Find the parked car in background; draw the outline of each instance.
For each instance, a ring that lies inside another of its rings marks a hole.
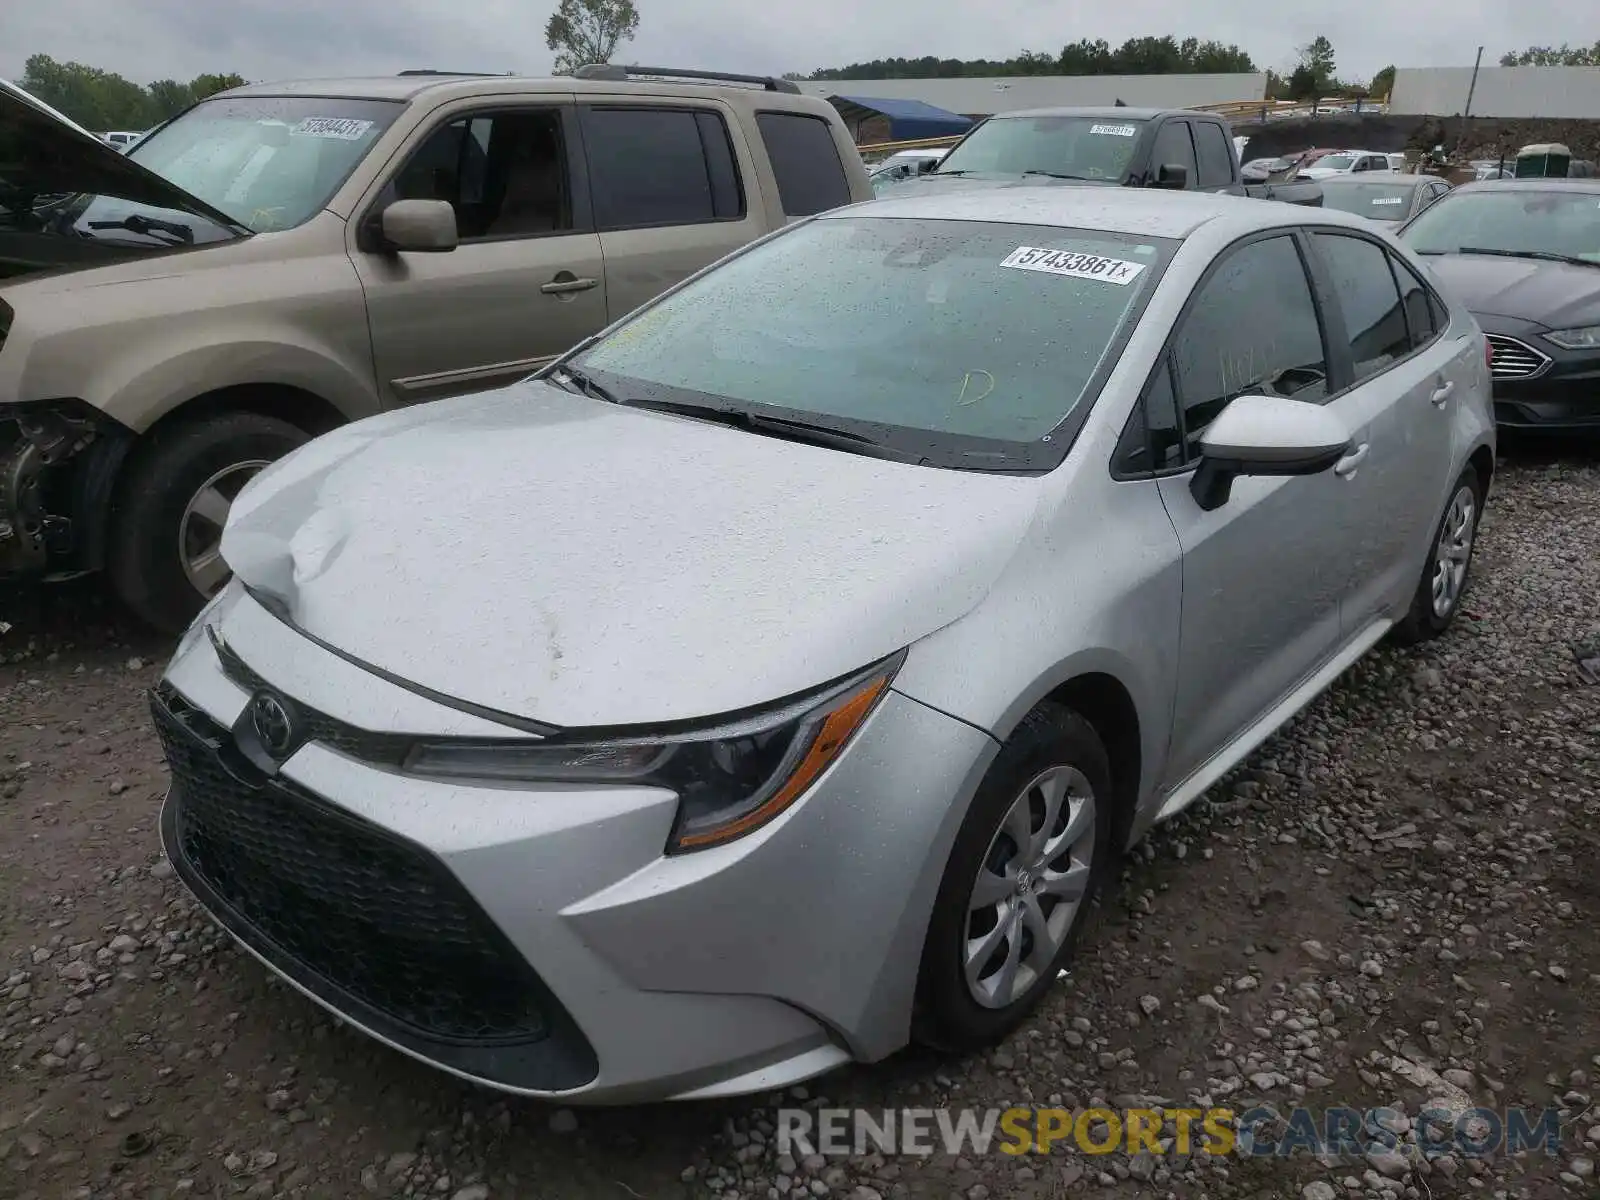
[[[688,281],[529,380],[460,401],[381,415],[333,432],[259,473],[234,503],[223,542],[237,576],[186,633],[152,701],[172,776],[160,823],[167,856],[204,906],[270,968],[356,1027],[419,1059],[492,1087],[594,1103],[771,1092],[851,1060],[878,1061],[910,1041],[962,1051],[995,1044],[1029,1014],[1069,964],[1087,909],[1120,850],[1194,801],[1385,635],[1436,636],[1459,611],[1495,454],[1483,341],[1466,310],[1435,293],[1410,252],[1348,214],[1217,196],[1016,187],[941,193],[905,185],[889,198],[799,222]]]
[[[835,109],[786,81],[649,69],[649,83],[609,66],[559,80],[411,73],[395,77],[251,85],[204,100],[121,155],[20,100],[0,97],[0,136],[19,153],[0,162],[7,208],[0,269],[0,575],[37,576],[106,569],[119,597],[154,626],[179,630],[228,575],[218,544],[232,498],[256,471],[317,434],[370,412],[517,380],[713,260],[797,218],[872,196],[865,169]]]
[[[1219,192],[1314,206],[1320,203],[1320,191],[1311,182],[1244,183],[1227,123],[1213,113],[1183,110],[1123,108],[1059,108],[1000,113],[978,124],[951,148],[937,166],[914,181],[918,191],[1010,184],[1053,184],[1114,186]]]
[[[1387,171],[1391,170],[1387,157],[1382,154],[1358,151],[1340,151],[1318,157],[1312,165],[1302,167],[1301,172],[1310,179],[1320,180],[1344,174],[1375,171]]]
[[[1248,183],[1264,182],[1275,176],[1287,176],[1296,167],[1293,159],[1282,157],[1255,158],[1241,165],[1240,176],[1242,181]]]
[[[113,131],[100,134],[101,139],[118,150],[125,151],[144,136],[144,131]]]
[[[875,194],[880,194],[888,187],[931,170],[946,154],[948,148],[921,148],[895,152],[868,168],[869,179]]]
[[[1404,227],[1399,236],[1417,253],[1424,256],[1443,287],[1470,309],[1486,333],[1493,352],[1492,369],[1496,417],[1502,429],[1600,433],[1600,198],[1600,181],[1561,179],[1471,182],[1455,189]]]
[[[1451,190],[1450,184],[1434,176],[1388,172],[1368,172],[1334,176],[1321,180],[1325,206],[1389,224],[1403,223]]]
[[[1385,157],[1389,170],[1400,172],[1405,171],[1408,165],[1407,156],[1402,152],[1385,153]]]

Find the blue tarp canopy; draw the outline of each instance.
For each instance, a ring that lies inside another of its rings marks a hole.
[[[874,116],[889,117],[891,140],[906,140],[963,134],[974,122],[967,117],[952,113],[918,100],[894,99],[836,95],[829,97],[830,102],[838,109],[843,119],[853,127]]]

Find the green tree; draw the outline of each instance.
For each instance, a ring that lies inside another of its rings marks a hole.
[[[185,110],[195,101],[190,85],[171,79],[153,81],[147,88],[155,111],[156,121],[165,121]]]
[[[568,75],[584,64],[609,62],[620,44],[631,39],[637,30],[640,18],[634,0],[560,0],[559,6],[547,22],[545,32],[547,48],[557,51],[553,71],[558,75]]]
[[[233,73],[226,74],[201,74],[188,84],[193,100],[197,102],[219,92],[246,85],[247,81],[240,75]]]
[[[1058,56],[1027,50],[1008,60],[962,60],[931,57],[880,59],[813,71],[810,80],[864,79],[917,79],[1035,75],[1093,75],[1167,73],[1250,73],[1257,70],[1250,55],[1240,47],[1189,37],[1180,42],[1172,36],[1129,39],[1114,50],[1105,40],[1084,39],[1064,46]]]
[[[1056,62],[1059,73],[1067,75],[1103,75],[1113,73],[1114,59],[1112,49],[1104,39],[1082,39],[1078,42],[1064,46]]]
[[[1500,66],[1600,66],[1600,41],[1597,41],[1592,47],[1572,47],[1564,43],[1559,47],[1531,47],[1523,51],[1505,53],[1500,60]]]
[[[96,131],[119,129],[142,129],[154,123],[155,106],[146,88],[117,74],[75,62],[60,62],[47,55],[35,54],[26,60],[20,86],[86,128]]]
[[[1335,56],[1333,46],[1327,37],[1319,35],[1310,43],[1300,49],[1298,71],[1303,67],[1306,73],[1302,78],[1310,81],[1313,96],[1320,96],[1333,89],[1335,82]]]
[[[1368,88],[1368,95],[1380,99],[1388,97],[1392,92],[1397,68],[1391,64],[1378,72],[1373,78]]]

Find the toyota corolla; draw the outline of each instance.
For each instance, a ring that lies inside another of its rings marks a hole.
[[[167,855],[209,912],[272,970],[361,1030],[456,1075],[513,1092],[591,1102],[715,1096],[770,1089],[919,1042],[957,1052],[995,1044],[1024,1019],[1071,961],[1089,906],[1116,853],[1194,800],[1386,634],[1414,641],[1442,633],[1459,608],[1495,456],[1484,337],[1467,313],[1432,290],[1417,259],[1370,223],[1333,211],[1201,195],[1019,189],[881,200],[797,223],[702,273],[516,387],[377,416],[320,438],[260,473],[234,502],[222,547],[236,577],[187,631],[152,701],[173,776],[160,823]]]

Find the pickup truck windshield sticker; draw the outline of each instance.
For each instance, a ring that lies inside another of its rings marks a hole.
[[[1370,202],[1374,205],[1399,205],[1403,203],[1403,197],[1377,197]]]
[[[1132,125],[1095,124],[1091,126],[1090,133],[1094,135],[1129,137],[1135,136],[1137,129]]]
[[[358,140],[372,128],[373,122],[366,120],[326,117],[307,117],[291,130],[291,134],[341,140]]]
[[[1053,249],[1020,246],[1004,259],[1000,265],[1008,268],[1040,272],[1076,278],[1090,279],[1122,286],[1128,285],[1146,268],[1145,264],[1097,255]]]

